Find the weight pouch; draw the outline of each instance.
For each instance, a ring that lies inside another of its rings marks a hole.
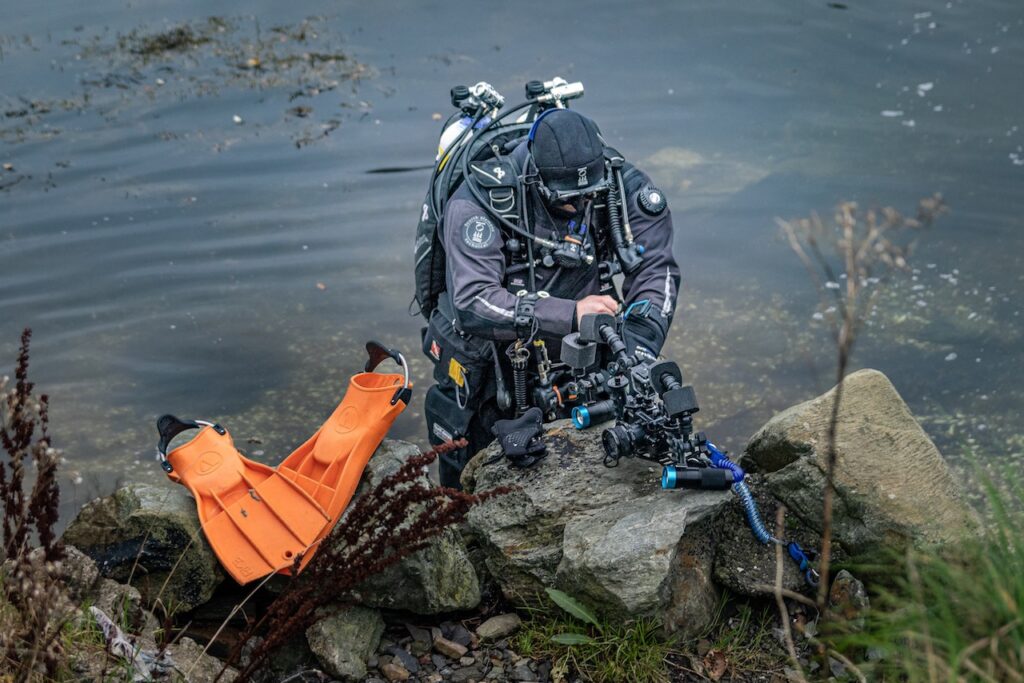
[[[460,334],[449,317],[445,313],[445,297],[441,297],[441,303],[431,314],[423,339],[423,351],[434,364],[434,379],[442,386],[453,390],[458,405],[463,408],[471,407],[495,395],[493,346],[490,340]]]

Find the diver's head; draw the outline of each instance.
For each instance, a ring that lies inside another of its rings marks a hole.
[[[572,110],[564,109],[552,109],[541,113],[531,129],[529,139],[529,148],[540,179],[539,191],[549,205],[555,207],[578,204],[584,196],[591,195],[606,188],[605,175],[604,146],[597,125],[590,119]]]

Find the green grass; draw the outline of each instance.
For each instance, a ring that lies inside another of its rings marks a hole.
[[[774,638],[772,631],[779,621],[774,606],[753,606],[746,602],[736,602],[728,596],[723,596],[713,624],[693,646],[698,653],[704,650],[713,653],[719,653],[728,670],[737,674],[759,672],[776,672],[781,670],[786,662],[786,655]],[[726,610],[731,606],[733,613],[726,617]]]
[[[954,548],[909,551],[907,555],[892,560],[897,580],[878,597],[863,632],[833,634],[830,639],[856,661],[870,680],[929,681],[1024,681],[1024,515],[1018,505],[1022,488],[1019,482],[1010,482],[1013,506],[1008,505],[1006,494],[987,486],[990,513],[986,531]]]
[[[666,659],[673,645],[660,635],[660,625],[653,619],[639,619],[616,623],[601,620],[583,605],[561,591],[548,589],[548,596],[560,609],[535,609],[509,645],[521,656],[552,659],[552,680],[564,680],[570,672],[591,683],[615,683],[626,681],[641,683],[665,683],[668,679]]]

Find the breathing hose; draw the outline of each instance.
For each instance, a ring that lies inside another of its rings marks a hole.
[[[712,464],[715,468],[730,470],[733,474],[734,482],[732,489],[739,499],[743,507],[750,527],[756,538],[763,544],[774,544],[786,546],[788,554],[798,566],[806,581],[811,587],[818,586],[818,572],[814,570],[806,553],[796,542],[785,542],[773,536],[766,527],[761,516],[757,505],[745,480],[745,474],[742,468],[731,460],[709,441],[707,445]]]

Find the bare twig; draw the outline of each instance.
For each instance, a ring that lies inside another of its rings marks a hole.
[[[784,588],[779,589],[772,585],[764,584],[754,584],[753,589],[759,591],[774,594],[778,589],[783,597],[790,599],[810,607],[817,609],[817,602],[800,593]]]
[[[784,564],[782,544],[776,543],[776,569],[774,591],[776,604],[780,614],[786,647],[792,664],[795,668],[800,682],[806,683],[806,679],[796,653],[795,643],[793,638],[789,612],[784,600],[782,584]],[[780,537],[784,534],[785,506],[779,504],[776,515],[776,537]]]
[[[916,219],[906,219],[890,207],[860,212],[857,203],[843,202],[837,207],[831,225],[826,225],[816,213],[807,218],[790,221],[776,219],[791,248],[805,266],[818,293],[823,307],[833,300],[837,314],[828,317],[830,331],[835,342],[837,355],[836,380],[825,453],[825,484],[823,492],[822,531],[819,566],[820,582],[817,600],[818,610],[824,610],[827,601],[832,553],[834,487],[837,458],[837,433],[844,381],[857,337],[874,303],[877,290],[866,291],[874,271],[879,265],[891,270],[906,268],[906,259],[916,241],[916,236],[901,242],[894,237],[897,231],[927,226],[946,209],[940,195],[920,201]],[[837,274],[833,259],[841,264],[843,271]],[[845,287],[840,286],[840,280],[845,280]]]

